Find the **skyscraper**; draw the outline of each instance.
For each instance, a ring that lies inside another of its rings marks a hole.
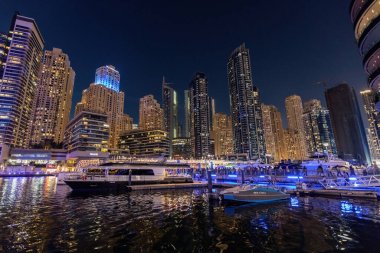
[[[142,98],[140,98],[139,113],[139,129],[142,130],[164,130],[164,112],[160,105],[154,97],[153,95],[147,95]]]
[[[184,93],[184,119],[185,123],[184,126],[184,130],[183,137],[190,138],[191,134],[191,122],[190,103],[190,90],[185,90]]]
[[[295,153],[296,155],[292,158],[297,160],[301,160],[307,158],[308,156],[304,124],[302,116],[303,114],[303,109],[301,97],[297,95],[292,95],[285,98],[286,117],[287,116],[289,134],[292,135],[292,140],[296,143],[295,148],[296,149]]]
[[[124,116],[124,92],[109,87],[117,87],[114,85],[110,85],[106,81],[104,85],[98,78],[99,83],[92,83],[87,89],[82,92],[82,97],[81,102],[76,105],[75,111],[75,115],[79,114],[83,110],[92,112],[96,112],[106,114],[110,130],[109,137],[109,148],[116,148],[118,143],[119,138],[121,129],[121,122]],[[104,80],[110,80],[115,78],[111,75],[115,75],[117,77],[117,70],[108,66],[97,68],[97,72],[99,72],[99,69],[104,69],[101,71],[103,74]],[[105,70],[110,71],[111,77],[104,77]]]
[[[107,66],[102,66],[97,69],[95,75],[95,84],[101,84],[104,86],[117,92],[119,92],[120,84],[120,75],[118,70],[116,70],[114,66],[110,65],[105,65]]]
[[[9,43],[10,41],[8,35],[0,32],[0,78],[2,78],[5,67],[7,56],[8,51],[9,49]]]
[[[271,157],[273,161],[278,162],[284,159],[288,158],[286,149],[285,144],[285,140],[284,131],[283,127],[281,114],[275,106],[271,105],[262,105],[263,117],[264,132],[266,148],[267,155]]]
[[[372,160],[380,161],[380,117],[379,113],[375,108],[375,98],[376,94],[373,90],[364,90],[360,92],[363,100],[364,107],[368,121],[368,129],[367,134],[369,147],[371,155]]]
[[[232,52],[228,61],[227,68],[228,82],[229,86],[230,102],[234,140],[234,153],[244,153],[248,155],[250,159],[265,159],[265,145],[260,97],[258,88],[253,84],[252,80],[251,65],[249,51],[245,46],[245,44],[242,44]]]
[[[329,154],[336,154],[336,148],[330,121],[329,112],[328,110],[322,108],[321,102],[315,98],[304,103],[303,122],[304,122],[306,142],[309,155],[313,155],[316,153],[321,153],[326,152]]]
[[[37,90],[33,105],[32,121],[31,142],[32,145],[54,143],[59,144],[63,142],[65,128],[69,121],[72,99],[75,74],[74,70],[71,68],[69,58],[67,54],[63,53],[61,49],[53,48],[53,50],[47,50],[45,51],[42,63],[42,69],[40,73],[40,79],[37,86]]]
[[[379,59],[380,51],[380,7],[378,0],[352,0],[351,2],[350,9],[351,19],[354,25],[355,37],[358,43],[359,51],[363,58],[363,65],[365,70],[368,75],[368,83],[371,88],[378,92],[380,88],[380,63]]]
[[[361,115],[354,89],[347,84],[341,84],[326,90],[325,93],[327,105],[330,112],[332,125],[333,127],[336,144],[339,157],[346,159],[357,159],[359,162],[366,163],[370,162],[368,145]]]
[[[0,144],[3,144],[15,147],[27,147],[29,144],[33,100],[39,80],[39,74],[43,52],[44,42],[36,23],[33,19],[16,14],[13,19],[9,33],[9,42],[7,47],[5,48],[6,60],[0,78]]]
[[[206,158],[213,154],[209,153],[212,149],[210,143],[210,111],[208,91],[208,82],[205,73],[196,73],[191,82],[189,86],[190,100],[191,142],[192,149],[194,157],[198,159]]]
[[[179,137],[178,128],[178,104],[177,93],[171,86],[170,88],[170,84],[166,82],[164,78],[163,77],[162,88],[162,106],[164,114],[164,130],[168,132],[169,139],[172,140],[173,138],[177,138]]]
[[[233,150],[233,142],[232,123],[231,116],[228,115],[223,113],[215,113],[212,121],[213,123],[211,135],[214,140],[214,144],[215,156],[219,157],[224,156],[231,155],[234,153]]]

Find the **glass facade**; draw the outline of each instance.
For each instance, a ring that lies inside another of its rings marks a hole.
[[[115,91],[119,92],[120,86],[120,75],[118,70],[116,70],[114,66],[110,65],[106,65],[106,66],[99,67],[96,71],[95,78],[95,84],[100,84]]]

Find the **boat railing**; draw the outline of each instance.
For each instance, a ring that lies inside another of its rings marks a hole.
[[[129,181],[129,175],[69,175],[63,180],[73,180],[94,181],[109,181],[113,182],[118,181]],[[132,175],[131,178],[132,181],[148,181],[152,180],[163,179],[164,177],[165,176],[153,175]]]

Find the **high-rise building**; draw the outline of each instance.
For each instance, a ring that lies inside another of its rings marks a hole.
[[[210,123],[210,111],[208,91],[208,82],[205,73],[196,73],[191,82],[189,86],[190,100],[191,143],[194,158],[201,159],[210,157],[212,149],[210,145],[210,132],[211,128]]]
[[[129,152],[131,156],[144,157],[169,157],[169,144],[170,140],[166,131],[158,129],[150,130],[140,130],[133,130],[125,132],[121,135],[119,145],[119,149],[121,149]]]
[[[215,113],[213,117],[213,122],[211,135],[213,140],[214,140],[214,146],[215,156],[217,157],[226,156],[230,155],[234,153],[233,148],[233,142],[232,123],[231,116],[228,115],[223,113]]]
[[[169,83],[166,82],[164,78],[163,77],[162,88],[162,106],[164,114],[164,129],[168,132],[170,140],[174,139],[179,137],[178,124],[178,105],[177,92],[171,87]]]
[[[141,98],[140,97],[139,114],[139,129],[142,130],[164,130],[164,112],[160,105],[154,97],[153,95],[147,95]]]
[[[359,51],[363,58],[363,65],[365,70],[368,75],[368,83],[371,88],[378,92],[380,88],[380,63],[379,59],[380,55],[380,5],[378,0],[352,0],[351,2],[350,9],[351,19],[354,25],[355,37],[358,43]]]
[[[369,90],[364,90],[360,92],[363,101],[364,107],[368,121],[368,125],[367,138],[372,160],[375,161],[380,161],[380,117],[379,113],[375,108],[375,98],[376,94],[373,90],[367,89]]]
[[[304,103],[303,122],[304,122],[306,142],[309,155],[313,155],[316,153],[320,154],[324,153],[331,154],[336,154],[336,148],[330,121],[329,112],[328,110],[322,108],[321,102],[315,98]]]
[[[46,144],[50,143],[61,144],[63,141],[65,129],[69,121],[72,101],[75,73],[70,64],[69,56],[61,51],[63,50],[54,47],[53,50],[46,50],[43,57],[42,64],[39,81],[36,94],[34,98],[32,118],[31,145],[42,144]]]
[[[3,33],[0,32],[0,78],[2,78],[5,67],[7,56],[7,55],[9,48],[9,44],[10,40],[7,34]]]
[[[76,105],[75,112],[75,116],[83,110],[88,111],[101,113],[107,115],[108,123],[110,128],[109,141],[109,148],[116,148],[117,146],[121,128],[120,129],[121,122],[119,121],[123,120],[124,112],[124,92],[109,88],[110,87],[116,87],[114,86],[107,86],[101,83],[92,83],[87,89],[82,92],[82,97],[81,102]],[[116,71],[118,73],[114,68],[106,68],[110,66],[105,66],[104,69],[113,70],[115,75]]]
[[[338,153],[338,156],[345,159],[356,159],[360,162],[365,163],[369,163],[370,161],[368,145],[359,107],[356,95],[354,89],[347,84],[340,84],[325,91],[325,95],[328,109],[329,109]]]
[[[289,134],[293,135],[293,140],[296,141],[295,148],[296,149],[295,153],[296,155],[291,158],[298,160],[302,160],[308,158],[308,153],[305,133],[304,129],[304,124],[302,116],[303,114],[303,109],[301,97],[297,95],[292,95],[285,98],[286,117],[287,116]]]
[[[120,131],[119,129],[120,134],[121,134],[128,131],[133,129],[133,118],[126,114],[125,114],[121,116],[121,120],[119,122],[120,126],[119,124]]]
[[[190,90],[185,90],[184,93],[184,130],[183,137],[190,138],[191,134],[191,125],[190,100]]]
[[[191,143],[191,142],[190,138],[177,138],[172,140],[172,147],[173,149],[172,154],[172,158],[175,159],[190,159],[192,154]]]
[[[108,147],[109,133],[109,126],[107,123],[107,115],[98,113],[85,111],[81,111],[70,121],[66,129],[64,137],[64,148],[68,150],[68,152],[81,151],[98,151],[107,152]]]
[[[102,66],[97,69],[95,75],[95,84],[100,84],[104,86],[117,92],[119,92],[120,84],[120,75],[118,70],[116,70],[114,66],[110,65],[105,65],[107,66]]]
[[[263,117],[263,121],[266,150],[268,159],[273,161],[278,162],[284,159],[287,159],[287,153],[285,145],[285,140],[281,114],[275,106],[271,105],[266,105],[262,104]]]
[[[234,152],[240,154],[244,153],[248,155],[250,159],[265,159],[265,146],[262,113],[259,92],[258,88],[253,84],[252,77],[249,50],[242,44],[232,52],[228,61],[227,68],[231,111],[234,140]]]
[[[2,64],[2,76],[0,76],[0,144],[16,147],[27,147],[29,144],[31,120],[33,105],[33,100],[39,80],[39,75],[44,45],[44,41],[38,28],[36,23],[33,19],[16,14],[13,19],[8,36],[9,41],[3,52],[6,56],[5,67],[4,66],[4,57]],[[7,39],[3,39],[3,43]]]

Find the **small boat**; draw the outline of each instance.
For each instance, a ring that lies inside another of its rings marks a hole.
[[[224,200],[233,201],[243,202],[258,203],[265,203],[289,199],[290,195],[285,193],[278,189],[273,187],[262,186],[252,185],[246,184],[248,185],[243,185],[228,189],[221,192]]]

